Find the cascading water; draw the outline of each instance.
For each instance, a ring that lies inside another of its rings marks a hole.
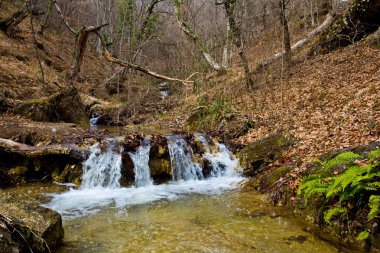
[[[75,218],[96,213],[109,206],[120,208],[132,205],[142,204],[163,199],[174,200],[190,193],[205,194],[209,195],[222,193],[226,190],[235,189],[243,179],[238,172],[239,167],[237,161],[223,144],[217,144],[217,148],[210,148],[206,139],[207,151],[204,156],[212,165],[211,177],[204,179],[201,166],[193,161],[191,148],[181,136],[168,136],[168,146],[173,176],[173,181],[166,184],[153,185],[148,166],[150,149],[150,144],[148,140],[143,141],[135,153],[129,153],[135,166],[136,179],[134,184],[138,187],[121,187],[120,182],[122,162],[120,149],[115,141],[110,141],[107,150],[103,153],[98,144],[91,148],[91,154],[83,166],[83,178],[82,185],[77,189],[72,188],[68,191],[60,194],[47,194],[53,197],[50,203],[43,205],[57,211],[61,214],[64,220]]]
[[[186,180],[192,180],[203,179],[202,169],[199,164],[193,162],[191,156],[191,150],[186,141],[178,136],[167,136],[171,165],[172,169],[173,181]]]
[[[198,138],[199,141],[202,142],[203,145],[205,150],[205,153],[210,153],[210,147],[208,142],[206,138],[206,137],[201,134],[197,133],[196,133],[193,135],[197,138]]]
[[[117,147],[115,141],[111,139],[108,143],[107,151],[102,152],[98,143],[90,149],[91,153],[88,159],[84,162],[83,167],[83,175],[81,187],[82,189],[98,187],[111,188],[116,188],[120,187],[120,182],[121,174],[120,170],[122,163],[122,159],[120,154],[122,151],[122,147]],[[118,149],[118,152],[114,151]]]
[[[242,173],[237,169],[239,168],[238,161],[233,155],[227,148],[224,144],[215,143],[216,148],[212,151],[206,137],[198,133],[193,135],[203,144],[205,151],[204,158],[208,160],[211,164],[211,177],[229,176],[233,176]]]
[[[130,152],[128,153],[133,161],[135,174],[135,183],[136,187],[141,187],[154,185],[150,176],[149,162],[150,146],[150,140],[148,139],[144,139],[141,143],[141,145],[137,150],[135,153]]]
[[[205,153],[205,158],[210,161],[212,167],[211,174],[212,177],[228,176],[232,176],[236,174],[239,174],[241,172],[238,170],[232,170],[229,168],[239,168],[238,164],[238,160],[234,157],[224,144],[216,143],[217,150],[214,153],[208,152]]]
[[[97,124],[99,117],[94,117],[90,119],[90,126],[95,127],[93,126],[97,126]]]

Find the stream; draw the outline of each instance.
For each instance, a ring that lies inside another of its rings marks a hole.
[[[134,152],[128,152],[135,167],[135,182],[133,186],[125,187],[120,185],[122,161],[121,156],[123,150],[114,139],[109,140],[106,150],[100,148],[98,144],[93,146],[90,155],[83,165],[82,183],[79,187],[69,184],[41,184],[36,183],[2,191],[15,195],[18,199],[37,200],[44,206],[57,211],[62,215],[65,233],[64,244],[54,252],[69,252],[73,253],[96,252],[236,252],[342,252],[340,249],[310,233],[307,225],[303,224],[293,213],[272,205],[265,200],[263,196],[253,192],[242,192],[239,188],[245,178],[241,177],[241,169],[235,156],[221,143],[209,144],[206,138],[198,136],[205,150],[203,157],[209,161],[210,170],[207,175],[199,163],[194,157],[193,151],[182,136],[167,136],[173,179],[167,183],[155,185],[150,175],[149,161],[150,139],[142,140],[140,147]]]

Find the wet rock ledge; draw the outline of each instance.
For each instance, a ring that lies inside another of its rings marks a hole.
[[[62,242],[64,234],[61,217],[57,212],[40,206],[39,203],[33,202],[22,202],[22,203],[11,195],[0,198],[0,252],[4,253],[27,252],[32,252],[36,253],[41,252],[49,252]]]

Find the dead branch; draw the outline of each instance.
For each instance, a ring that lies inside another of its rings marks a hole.
[[[302,39],[298,41],[294,44],[291,47],[292,52],[293,51],[304,45],[308,42],[309,42],[311,38],[317,35],[318,35],[328,28],[331,24],[333,20],[333,15],[329,13],[326,17],[325,21],[319,26],[315,29],[309,33]],[[253,72],[254,73],[258,72],[259,71],[274,62],[280,59],[284,56],[285,52],[286,51],[282,51],[282,52],[276,54],[271,57],[263,62],[259,64]]]
[[[127,68],[133,69],[139,71],[156,78],[162,80],[173,82],[177,82],[185,84],[185,85],[194,83],[194,81],[190,81],[189,78],[185,80],[181,79],[174,78],[159,74],[144,67],[139,65],[126,62],[116,58],[112,57],[106,48],[103,45],[103,51],[105,58],[108,62],[114,63]]]

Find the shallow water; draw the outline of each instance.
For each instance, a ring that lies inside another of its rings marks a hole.
[[[122,209],[108,208],[94,215],[65,222],[65,246],[57,252],[339,252],[336,248],[308,233],[291,215],[278,213],[276,209],[266,204],[259,195],[235,192],[235,193],[216,196],[193,195],[174,201],[163,201]]]
[[[306,228],[293,214],[273,206],[265,201],[262,196],[252,192],[245,193],[234,189],[219,195],[189,194],[170,200],[166,198],[143,204],[126,204],[118,208],[115,203],[101,208],[94,214],[72,219],[65,219],[64,224],[65,234],[64,245],[55,252],[116,252],[243,252],[277,252],[281,253],[292,252],[340,252],[337,248],[308,232]],[[42,193],[62,192],[65,187],[53,185],[38,185],[8,190],[18,197],[28,199],[34,198],[46,203],[50,201]]]

